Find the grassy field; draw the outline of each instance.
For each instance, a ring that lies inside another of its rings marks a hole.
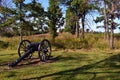
[[[52,55],[53,57],[52,59],[45,63],[46,62],[39,62],[39,60],[38,59],[34,59],[28,62],[29,61],[23,61],[17,66],[13,68],[10,68],[6,65],[16,60],[18,58],[17,51],[15,50],[1,50],[0,53],[0,76],[1,80],[120,80],[120,51],[118,50],[111,51],[109,50],[103,50],[105,51],[99,50],[61,50],[53,51]],[[34,56],[36,56],[35,54]]]

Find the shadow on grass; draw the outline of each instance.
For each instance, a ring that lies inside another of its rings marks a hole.
[[[32,59],[27,59],[23,60],[17,65],[14,67],[12,68],[18,68],[16,69],[21,68],[26,66],[30,66],[33,65],[31,66],[35,65],[34,66],[39,64],[37,63],[43,62],[39,60],[41,59],[34,57],[30,58]],[[55,58],[51,57],[52,58],[47,61],[42,63],[51,63],[56,61],[59,60],[60,56],[56,56],[58,57],[53,57]],[[8,64],[14,63],[12,62],[4,62],[6,63],[1,63],[0,66],[8,66]]]
[[[57,76],[53,79],[51,80],[61,80],[59,79],[64,80],[62,79],[69,80],[74,80],[75,76],[79,74],[86,74],[84,75],[89,74],[94,75],[88,80],[96,80],[94,79],[98,80],[101,80],[102,78],[101,76],[101,79],[96,79],[96,76],[99,74],[104,74],[109,73],[107,74],[112,74],[117,73],[115,74],[120,74],[120,71],[113,71],[115,72],[111,71],[94,71],[96,72],[86,71],[89,70],[95,67],[96,69],[96,66],[100,64],[100,65],[103,66],[103,69],[106,65],[106,67],[116,69],[116,68],[119,69],[120,68],[120,64],[116,64],[119,63],[120,63],[120,54],[116,54],[118,55],[114,55],[105,59],[102,60],[92,64],[84,65],[84,66],[73,69],[62,71],[54,73],[41,76],[37,77],[29,78],[30,79],[25,79],[23,80],[36,79],[38,80],[43,78],[53,76]],[[102,64],[100,63],[104,63],[104,64],[101,65]],[[63,79],[61,78],[64,77]],[[116,80],[118,80],[117,78]]]
[[[57,48],[61,49],[65,49],[65,46],[61,44],[57,43],[52,44]]]

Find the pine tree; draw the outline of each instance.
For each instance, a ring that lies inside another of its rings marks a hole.
[[[14,0],[15,5],[16,5],[14,9],[10,8],[6,8],[2,6],[0,6],[0,10],[2,14],[5,12],[10,14],[11,16],[10,15],[8,19],[7,17],[7,20],[1,24],[0,25],[1,27],[4,26],[2,27],[7,26],[13,24],[16,26],[17,26],[17,30],[21,29],[20,30],[21,38],[20,40],[22,40],[22,36],[24,32],[24,34],[31,33],[32,30],[33,32],[33,26],[35,26],[39,24],[34,24],[34,22],[29,20],[29,19],[33,18],[37,18],[44,19],[40,17],[43,17],[44,10],[40,3],[36,2],[36,0],[34,0],[31,2],[27,4],[24,3],[24,0]],[[40,23],[42,22],[37,22]]]
[[[67,32],[71,32],[69,33],[75,34],[76,30],[76,14],[75,16],[74,12],[71,7],[67,7],[69,8],[66,10],[66,20],[65,31]]]
[[[61,19],[62,21],[62,13],[57,0],[49,0],[48,14],[48,20],[49,18],[48,22],[48,26],[50,30],[51,37],[53,42],[55,42],[55,38],[57,35],[57,29],[58,29],[60,25],[59,26]]]

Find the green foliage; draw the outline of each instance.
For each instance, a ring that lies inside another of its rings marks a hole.
[[[97,17],[95,21],[94,19],[95,23],[102,22],[104,20],[104,16],[99,16],[101,17]]]
[[[57,48],[72,49],[82,49],[82,48],[86,49],[90,46],[88,46],[88,41],[87,40],[83,40],[76,38],[71,34],[67,33],[62,33],[65,35],[61,35],[56,38],[56,41],[54,45],[52,46],[55,46]]]
[[[43,20],[44,22],[43,18],[45,17],[43,15],[44,11],[43,6],[42,8],[41,3],[37,2],[35,1],[37,0],[34,0],[30,3],[25,4],[24,1],[26,0],[14,0],[14,2],[16,5],[16,7],[14,9],[10,8],[8,8],[0,6],[0,11],[1,15],[5,16],[6,14],[8,15],[9,13],[9,16],[5,17],[5,18],[2,22],[2,24],[0,24],[0,27],[7,27],[5,26],[13,28],[10,26],[15,26],[18,28],[14,28],[14,30],[16,29],[17,32],[18,30],[17,36],[19,32],[19,29],[22,31],[23,35],[26,34],[31,33],[32,30],[33,32],[33,26],[37,26],[35,25],[40,26],[38,25],[42,26],[44,24]],[[28,19],[34,18],[38,18],[39,20],[40,21],[36,23],[38,24],[34,24],[34,21],[29,20],[29,21],[26,19],[30,18]],[[44,17],[40,19],[39,17]]]
[[[7,13],[12,14],[16,14],[16,11],[13,9],[8,8],[6,7],[0,6],[0,13],[4,14],[5,13],[6,13],[9,14]]]
[[[38,17],[42,15],[43,15],[44,11],[43,7],[42,7],[41,3],[38,3],[33,1],[33,2],[25,5],[25,9],[30,11],[31,12],[30,16]]]
[[[108,45],[107,41],[104,41],[102,36],[104,35],[100,33],[98,34],[93,34],[91,33],[87,34],[86,32],[86,36],[85,39],[75,38],[75,36],[71,34],[67,33],[63,33],[57,37],[56,40],[55,44],[52,45],[56,47],[56,48],[71,49],[93,49],[91,48],[98,49],[103,49],[101,50],[106,49],[108,49]],[[118,47],[117,45],[116,48]]]
[[[9,32],[3,32],[1,36],[8,37],[13,37],[15,35],[13,33]]]
[[[96,48],[101,49],[101,50],[109,48],[108,47],[108,43],[107,43],[101,39],[102,40],[99,40],[93,45],[95,49]]]
[[[0,24],[1,27],[4,27],[9,26],[14,23],[15,23],[16,19],[15,16],[14,18],[8,19],[7,19],[5,23]]]
[[[8,48],[9,44],[8,42],[0,41],[0,49],[4,49]]]
[[[71,6],[75,6],[78,12],[82,15],[89,13],[87,12],[89,11],[93,9],[94,9],[94,5],[93,4],[89,4],[89,1],[87,0],[73,0],[71,4],[73,5]]]
[[[14,0],[15,5],[16,4],[22,3],[26,0]]]
[[[57,31],[56,33],[57,29],[57,25],[59,29],[59,24],[60,20],[62,17],[62,13],[60,8],[58,4],[58,1],[56,0],[49,0],[48,14],[48,19],[49,19],[48,23],[47,23],[50,29],[49,28],[51,35],[51,37],[53,41],[53,43],[56,36],[57,36]]]
[[[68,32],[72,32],[70,33],[75,34],[76,24],[76,16],[71,7],[67,7],[69,8],[66,10],[66,20],[65,31]]]

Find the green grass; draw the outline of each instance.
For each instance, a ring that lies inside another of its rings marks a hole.
[[[30,64],[27,62],[24,63],[24,65],[20,65],[22,62],[17,66],[15,68],[9,69],[8,68],[7,63],[9,63],[16,60],[18,57],[16,50],[3,50],[1,51],[0,52],[0,76],[1,80],[39,80],[120,80],[120,55],[119,50],[110,51],[108,50],[104,51],[98,50],[63,50],[53,51],[53,58],[52,62],[45,63],[41,62],[36,63],[34,64]]]

